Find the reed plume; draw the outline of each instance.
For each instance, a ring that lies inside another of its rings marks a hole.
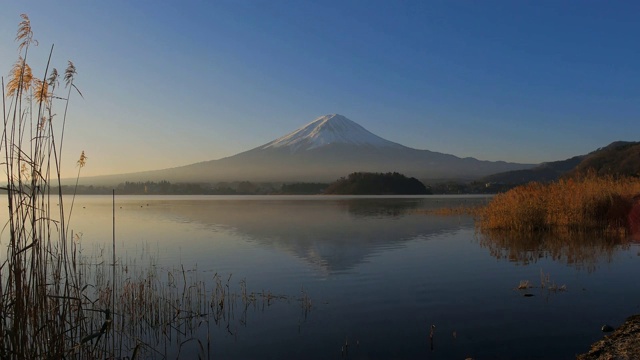
[[[19,57],[17,61],[14,64],[11,70],[9,80],[6,86],[6,92],[7,96],[15,97],[19,96],[21,92],[25,92],[29,90],[29,89],[33,83],[33,77],[31,68],[22,57]]]
[[[26,14],[22,14],[19,16],[23,19],[19,24],[18,29],[15,40],[19,43],[18,52],[20,52],[24,49],[28,47],[32,42],[37,46],[37,41],[33,39],[33,33],[30,20]]]
[[[40,79],[35,78],[33,79],[34,87],[34,98],[37,104],[43,103],[47,106],[49,101],[48,83],[45,81],[40,80]]]

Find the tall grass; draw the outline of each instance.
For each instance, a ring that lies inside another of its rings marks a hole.
[[[197,268],[186,269],[182,266],[176,267],[162,267],[157,263],[157,259],[147,248],[137,259],[118,259],[116,264],[118,276],[112,284],[110,275],[112,270],[109,255],[103,251],[84,257],[79,267],[84,277],[91,280],[91,284],[85,291],[86,299],[93,299],[83,305],[87,308],[87,321],[93,330],[81,340],[80,347],[95,347],[94,355],[101,357],[130,358],[175,358],[188,353],[188,357],[211,358],[212,330],[215,325],[231,336],[236,336],[242,327],[248,326],[250,312],[263,312],[276,302],[295,303],[300,306],[301,316],[306,317],[312,306],[309,296],[303,291],[298,295],[280,295],[265,291],[259,292],[249,291],[246,280],[234,282],[231,275],[223,276],[217,273],[206,278]],[[112,320],[106,333],[100,331],[105,326],[104,313],[108,309]]]
[[[2,187],[7,197],[7,218],[0,239],[7,250],[5,257],[0,255],[0,359],[78,358],[83,359],[114,358],[166,358],[171,354],[178,357],[186,346],[196,344],[198,356],[203,359],[210,349],[210,322],[224,326],[232,333],[235,307],[242,305],[241,323],[246,324],[247,309],[264,308],[277,300],[298,300],[305,315],[311,308],[311,301],[304,291],[300,297],[277,296],[268,292],[256,293],[247,291],[245,281],[241,282],[241,294],[232,290],[229,277],[225,282],[217,275],[206,281],[198,278],[198,271],[190,272],[182,268],[160,270],[151,258],[146,267],[140,267],[126,259],[116,260],[115,247],[108,261],[103,249],[96,254],[85,255],[81,246],[81,235],[73,233],[69,226],[73,205],[66,211],[61,190],[61,153],[70,95],[73,89],[80,93],[74,84],[76,68],[70,61],[64,75],[66,94],[58,95],[59,80],[58,71],[47,64],[41,80],[35,77],[27,61],[30,47],[36,45],[28,16],[23,15],[17,32],[18,58],[7,82],[2,77],[2,100],[3,130],[0,140],[0,156],[6,176],[6,186]],[[83,151],[78,161],[78,178],[87,158]],[[57,104],[63,106],[62,117],[54,117]]]
[[[615,178],[610,176],[600,177],[593,174],[588,174],[579,178],[559,180],[549,184],[531,183],[517,187],[505,193],[496,195],[488,205],[480,212],[477,223],[481,230],[496,229],[523,232],[554,230],[597,230],[624,233],[629,229],[628,215],[634,201],[633,197],[640,193],[640,179],[623,177]]]
[[[61,193],[52,193],[52,185],[60,186],[60,155],[63,144],[56,139],[62,138],[63,128],[55,122],[64,122],[76,72],[70,61],[64,79],[68,91],[65,96],[58,95],[59,81],[58,70],[50,68],[52,47],[41,79],[37,78],[28,63],[30,48],[36,45],[28,16],[22,14],[16,38],[18,45],[18,59],[12,68],[7,83],[2,77],[2,100],[3,130],[0,140],[0,155],[6,178],[6,191],[8,203],[8,219],[4,229],[8,239],[6,256],[0,265],[0,358],[61,358],[67,356],[86,332],[86,323],[82,305],[83,293],[81,278],[76,272],[65,223]],[[65,110],[61,118],[54,119],[56,105],[61,103]]]

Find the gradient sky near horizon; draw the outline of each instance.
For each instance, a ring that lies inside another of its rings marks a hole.
[[[65,139],[64,176],[75,176],[75,162],[83,149],[89,158],[83,176],[121,173],[166,168],[225,157],[262,145],[300,127],[325,114],[340,113],[379,136],[407,146],[481,159],[534,163],[559,160],[591,151],[617,140],[640,141],[640,43],[640,1],[374,1],[308,1],[286,0],[182,1],[120,0],[98,1],[39,1],[5,1],[0,16],[0,72],[5,79],[18,54],[14,39],[21,12],[29,15],[39,47],[30,49],[29,60],[36,76],[43,72],[50,45],[55,44],[52,66],[64,69],[69,58],[79,70],[75,82],[85,97],[72,97]]]

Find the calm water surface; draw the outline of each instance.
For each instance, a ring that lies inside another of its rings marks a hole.
[[[245,197],[115,197],[116,244],[118,256],[136,260],[150,251],[160,265],[197,269],[203,279],[219,274],[232,275],[233,285],[246,278],[248,290],[297,295],[304,289],[314,304],[306,315],[297,304],[284,301],[250,312],[244,322],[234,324],[231,333],[221,326],[212,326],[210,358],[253,358],[378,359],[397,358],[456,359],[569,359],[587,350],[590,344],[601,337],[600,327],[605,323],[617,326],[628,316],[640,312],[640,290],[631,279],[640,271],[640,247],[636,244],[603,243],[593,236],[567,245],[553,245],[553,238],[542,246],[536,238],[515,246],[512,239],[484,237],[475,233],[473,219],[466,216],[442,217],[420,213],[421,209],[485,203],[488,197],[295,197],[291,196]],[[77,198],[70,227],[82,235],[83,252],[110,251],[112,235],[112,197],[86,196]],[[541,271],[558,285],[566,285],[567,291],[555,292],[540,288]],[[516,288],[522,279],[537,287],[526,290],[535,296],[526,297]],[[346,354],[341,351],[346,340],[350,345]],[[429,337],[431,325],[436,325],[432,341]]]

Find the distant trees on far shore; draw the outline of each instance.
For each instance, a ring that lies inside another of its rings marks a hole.
[[[111,194],[114,189],[117,194],[124,195],[262,195],[276,193],[280,190],[275,184],[268,183],[262,184],[258,184],[247,181],[231,182],[223,182],[215,184],[201,183],[173,183],[164,180],[157,182],[150,181],[142,182],[126,182],[113,186],[79,185],[76,194]],[[74,191],[74,186],[62,186],[62,192],[66,194],[72,194]]]
[[[110,195],[114,189],[119,195],[310,195],[333,194],[369,195],[374,194],[487,194],[504,192],[515,186],[513,185],[478,182],[467,182],[445,181],[425,185],[416,179],[407,177],[398,173],[353,173],[346,177],[341,178],[332,183],[310,182],[276,183],[265,182],[261,183],[246,181],[223,182],[215,183],[173,183],[166,181],[125,182],[114,186],[92,185],[78,185],[77,189],[70,185],[62,185],[63,194],[75,194],[94,195]],[[56,192],[58,187],[52,187]]]
[[[355,172],[332,183],[323,193],[328,194],[359,195],[422,195],[431,193],[422,182],[414,178],[410,178],[397,172],[381,173]]]
[[[247,181],[221,182],[212,184],[206,183],[172,183],[164,180],[157,182],[150,181],[140,182],[126,182],[113,186],[89,185],[78,185],[77,190],[74,186],[62,185],[62,191],[65,195],[74,193],[88,195],[104,195],[111,194],[114,189],[116,194],[125,195],[268,195],[289,194],[294,195],[321,194],[324,189],[330,184],[326,183],[293,183],[289,184],[275,183],[256,183]]]

